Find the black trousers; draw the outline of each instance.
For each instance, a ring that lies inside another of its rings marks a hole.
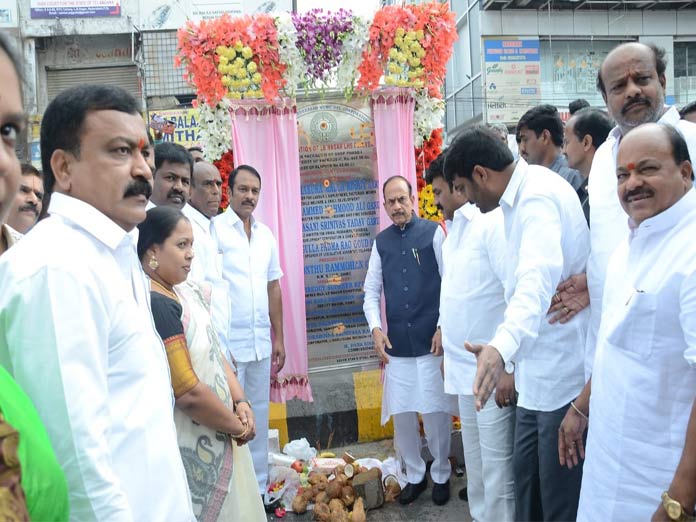
[[[582,463],[571,470],[560,465],[558,454],[558,429],[568,409],[569,404],[555,411],[543,412],[517,407],[513,459],[515,486],[516,521],[549,521],[558,522],[575,521],[577,514],[582,474]]]

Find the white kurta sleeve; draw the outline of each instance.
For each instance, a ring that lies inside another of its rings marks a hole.
[[[439,272],[441,277],[444,275],[444,269],[442,257],[442,248],[444,241],[446,237],[443,230],[441,226],[438,226],[434,235],[433,240],[433,247]]]
[[[17,282],[19,288],[3,314],[9,320],[6,337],[14,376],[33,401],[42,418],[69,483],[71,498],[71,517],[77,520],[132,521],[131,509],[114,470],[113,456],[108,444],[111,421],[107,375],[109,363],[109,314],[95,284],[89,285],[90,273],[53,269],[45,269],[30,278]],[[137,467],[140,459],[147,459],[147,455],[134,455],[132,465]]]
[[[283,276],[283,272],[280,265],[279,258],[279,254],[278,243],[276,239],[269,230],[269,246],[271,249],[271,256],[269,264],[268,277],[268,282],[278,280]]]
[[[382,274],[381,258],[377,250],[376,243],[374,241],[370,257],[364,285],[364,292],[365,294],[363,308],[371,333],[374,328],[381,327],[381,303],[380,299],[382,290],[382,285],[383,281]]]
[[[680,290],[680,312],[679,317],[685,340],[687,347],[684,354],[685,359],[692,367],[696,367],[696,273],[686,278],[682,284]]]
[[[498,326],[494,337],[489,344],[497,348],[506,363],[513,360],[523,341],[532,342],[536,339],[542,321],[546,317],[551,298],[560,279],[563,267],[563,252],[561,246],[561,224],[559,211],[554,202],[543,196],[529,199],[518,211],[518,218],[521,219],[523,230],[517,255],[517,265],[514,269],[511,292],[506,289],[506,293],[510,295],[502,324]]]

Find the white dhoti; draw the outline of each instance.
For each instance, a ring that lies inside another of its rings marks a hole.
[[[390,357],[389,362],[385,367],[382,406],[382,425],[393,415],[394,427],[394,445],[398,456],[404,462],[407,478],[410,483],[420,483],[425,475],[426,464],[421,457],[421,441],[417,414],[421,413],[426,438],[430,452],[434,459],[431,468],[431,477],[433,482],[441,484],[448,481],[451,471],[449,460],[451,429],[451,415],[458,415],[457,397],[445,394],[443,380],[440,370],[441,358],[430,354],[419,357]]]

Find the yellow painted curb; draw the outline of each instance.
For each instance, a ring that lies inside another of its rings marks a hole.
[[[358,421],[358,442],[364,442],[378,440],[393,437],[393,424],[391,420],[384,426],[381,425],[381,410],[383,385],[380,381],[381,369],[353,373],[355,399]]]

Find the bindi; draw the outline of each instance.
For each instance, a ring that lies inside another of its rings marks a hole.
[[[141,150],[145,147],[145,140],[142,138],[140,138],[138,142],[138,149]]]
[[[634,170],[636,166],[635,163],[631,162],[630,161],[627,165],[627,169],[630,171]]]

